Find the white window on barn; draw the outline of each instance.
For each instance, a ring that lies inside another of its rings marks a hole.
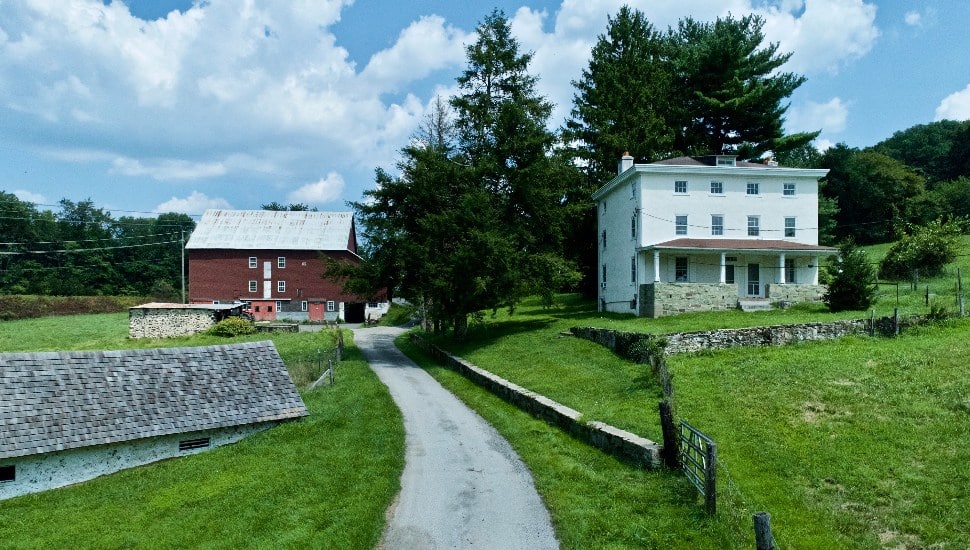
[[[248,285],[250,294],[251,293],[253,293],[257,292],[257,281],[255,280],[250,280]]]
[[[675,235],[688,235],[688,219],[687,215],[675,215]]]
[[[277,267],[282,269],[286,267],[286,258],[282,256],[281,256],[277,258]]]
[[[305,312],[308,311],[308,301],[304,300],[305,301],[301,301],[301,311]]]
[[[784,236],[787,238],[792,238],[796,236],[796,217],[785,217],[784,222]]]
[[[276,301],[276,308],[278,312],[281,311],[282,311],[282,302],[280,301]]]
[[[286,290],[286,282],[283,280],[279,280],[277,283],[277,291],[280,293],[284,293]]]
[[[327,301],[326,304],[326,308],[328,312],[335,312],[336,310],[336,302],[334,301]]]
[[[257,267],[257,257],[251,255],[248,259],[248,267],[252,269],[258,268]]]

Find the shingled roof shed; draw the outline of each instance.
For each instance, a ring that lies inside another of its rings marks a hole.
[[[0,498],[69,484],[120,469],[235,441],[249,433],[309,414],[272,342],[261,342],[189,348],[165,348],[115,351],[79,351],[0,354]],[[98,463],[94,471],[80,465]],[[111,458],[98,458],[109,449]]]

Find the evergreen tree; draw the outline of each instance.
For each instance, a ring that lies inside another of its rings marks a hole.
[[[777,154],[802,146],[817,137],[818,132],[784,135],[782,126],[788,105],[783,103],[806,79],[802,76],[777,70],[791,57],[791,53],[779,54],[776,42],[764,45],[763,20],[760,16],[750,15],[737,19],[730,15],[710,23],[697,22],[691,18],[681,19],[676,30],[669,31],[667,37],[671,53],[674,75],[676,119],[674,126],[677,133],[675,147],[688,154],[735,154],[744,159],[756,158],[766,151],[773,151]]]
[[[871,264],[865,251],[848,241],[841,246],[838,258],[829,264],[828,271],[832,279],[822,300],[832,312],[845,311],[856,311],[868,309],[875,302],[876,288],[876,268]]]

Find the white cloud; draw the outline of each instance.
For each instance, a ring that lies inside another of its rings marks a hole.
[[[49,204],[47,199],[44,195],[21,189],[13,190],[13,193],[19,200],[35,204]]]
[[[834,98],[825,103],[819,103],[812,101],[808,101],[801,105],[791,107],[788,112],[786,127],[793,132],[814,131],[821,130],[826,134],[838,133],[845,129],[848,117],[848,108],[840,98]]]
[[[970,83],[962,90],[951,94],[942,100],[935,112],[935,121],[947,119],[952,120],[970,120]]]
[[[323,204],[333,202],[341,197],[345,185],[343,178],[335,172],[331,172],[324,178],[322,178],[315,183],[307,184],[288,194],[287,200],[292,203],[304,203],[310,205]]]
[[[188,197],[182,198],[173,197],[169,200],[160,204],[155,208],[155,212],[164,213],[173,212],[189,214],[191,215],[204,213],[208,209],[231,209],[233,208],[228,201],[222,198],[211,198],[198,191],[193,191]]]
[[[194,180],[224,175],[227,170],[221,162],[197,163],[176,159],[165,159],[151,162],[147,164],[134,159],[119,157],[112,162],[111,173],[129,176],[148,176],[158,181],[179,180]]]
[[[920,13],[916,11],[908,11],[904,16],[904,21],[907,25],[912,26],[920,26],[922,22],[922,18]]]

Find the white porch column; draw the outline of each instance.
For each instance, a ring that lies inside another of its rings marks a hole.
[[[777,281],[780,285],[785,283],[785,254],[781,253],[779,257],[779,272]]]
[[[653,255],[654,278],[654,282],[660,282],[660,255],[659,250],[654,250]]]
[[[720,256],[720,284],[726,284],[726,253],[722,252]]]
[[[819,258],[817,255],[814,259],[814,264],[815,266],[813,278],[813,282],[812,284],[817,286],[819,283],[819,271],[820,267],[819,262]]]

